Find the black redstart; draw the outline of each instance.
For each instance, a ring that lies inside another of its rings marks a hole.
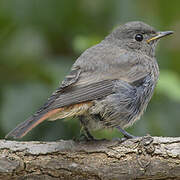
[[[42,107],[32,116],[9,133],[6,137],[21,138],[33,128],[42,122],[47,119],[52,120],[60,119],[73,116],[78,116],[86,134],[89,139],[93,139],[93,137],[90,133],[90,131],[102,128],[118,128],[125,137],[130,138],[134,137],[123,129],[131,125],[140,118],[147,106],[151,98],[158,79],[159,71],[158,65],[155,56],[155,48],[159,39],[173,33],[172,31],[159,32],[150,26],[142,22],[136,21],[134,22],[129,22],[118,27],[102,41],[98,44],[86,50],[76,61],[73,65],[69,74],[65,78],[61,85],[52,95]]]

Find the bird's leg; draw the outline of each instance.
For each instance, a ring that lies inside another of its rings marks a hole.
[[[129,139],[136,138],[138,136],[134,136],[127,132],[125,130],[118,126],[119,127],[115,127],[124,135],[125,138]]]
[[[88,128],[84,126],[83,128],[85,132],[86,136],[88,140],[96,140],[93,136],[89,131]]]
[[[82,126],[82,128],[80,134],[80,140],[82,136],[83,138],[84,139],[88,141],[91,141],[96,140],[93,136],[93,134],[92,136],[85,124],[83,120],[83,116],[80,116],[79,119]]]

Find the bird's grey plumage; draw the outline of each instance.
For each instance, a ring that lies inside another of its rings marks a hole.
[[[152,27],[142,22],[134,21],[118,27],[100,43],[86,50],[76,61],[73,65],[69,74],[65,78],[61,85],[52,95],[44,105],[28,120],[20,125],[7,136],[19,137],[28,130],[28,126],[33,126],[33,122],[35,123],[47,113],[59,108],[81,103],[92,102],[91,106],[86,111],[81,117],[83,126],[87,129],[94,129],[108,127],[119,127],[124,128],[133,124],[142,114],[151,98],[158,79],[159,71],[158,65],[155,58],[155,48],[158,40],[146,42],[158,33]],[[142,41],[136,40],[135,36],[140,33],[143,37]]]

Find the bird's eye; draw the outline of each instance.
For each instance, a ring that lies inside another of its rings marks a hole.
[[[136,34],[135,39],[137,41],[142,41],[143,39],[143,35],[141,34]]]

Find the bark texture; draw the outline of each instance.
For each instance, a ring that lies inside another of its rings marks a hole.
[[[95,180],[106,180],[147,179],[180,179],[180,137],[175,138],[165,137],[156,137],[147,136],[138,138],[121,142],[119,141],[101,141],[85,142],[63,141],[63,140],[56,142],[23,142],[0,140],[0,179],[11,179],[46,180],[67,179],[71,180],[75,179],[80,180],[84,180],[88,179]]]

